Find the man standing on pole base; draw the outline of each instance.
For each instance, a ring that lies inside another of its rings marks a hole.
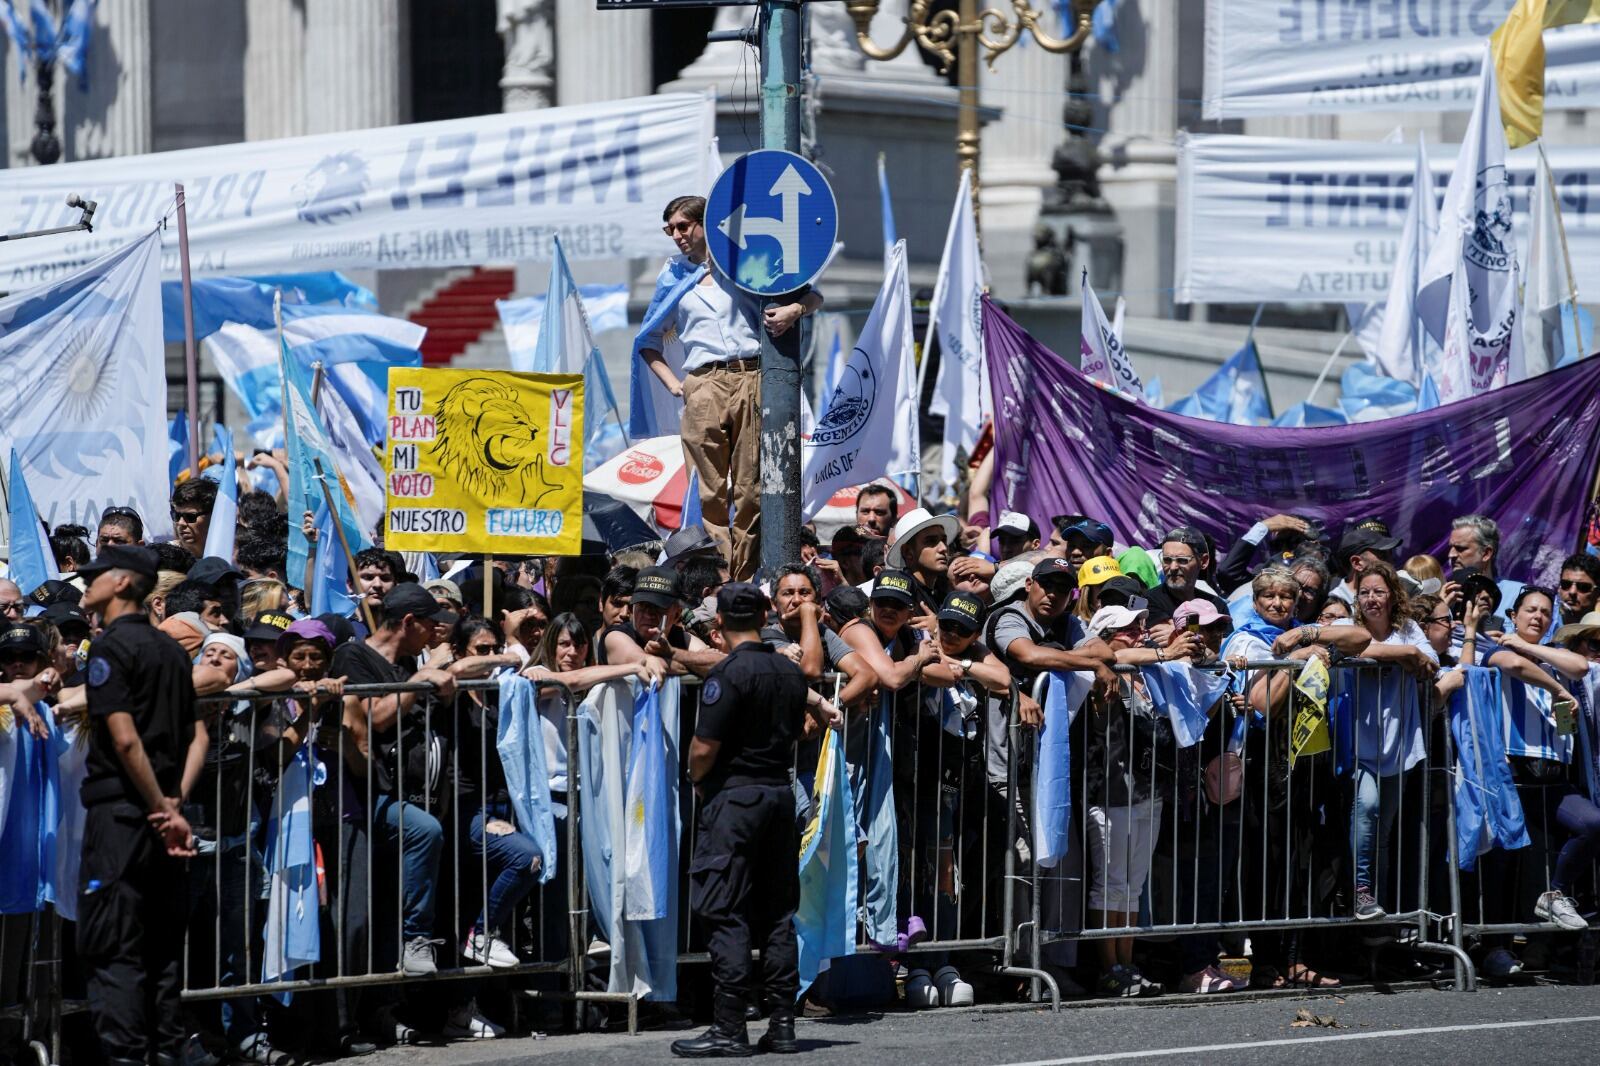
[[[771,604],[756,585],[734,582],[718,592],[716,622],[730,653],[706,675],[687,772],[703,802],[691,870],[691,909],[707,929],[714,989],[714,1024],[701,1037],[674,1042],[670,1050],[679,1057],[743,1057],[752,1054],[746,1031],[746,1008],[751,996],[752,946],[760,948],[769,1030],[758,1043],[762,1050],[780,1053],[799,1051],[793,1025],[798,988],[797,949],[793,918],[799,900],[799,844],[793,793],[787,778],[807,711],[822,725],[842,725],[843,717],[832,704],[808,688],[800,668],[762,641],[759,633]]]
[[[176,641],[152,627],[142,605],[156,582],[158,559],[152,548],[111,545],[78,573],[90,582],[80,606],[99,615],[104,631],[92,644],[86,672],[91,739],[81,794],[87,815],[83,841],[77,949],[88,967],[88,1005],[104,1051],[111,1066],[180,1066],[186,1034],[179,1003],[187,895],[185,859],[193,855],[190,827],[180,811],[184,782],[199,773],[208,743],[205,727],[197,721],[190,660]]]

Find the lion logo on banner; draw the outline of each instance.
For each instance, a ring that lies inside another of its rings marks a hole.
[[[323,159],[291,188],[301,220],[312,224],[333,223],[351,218],[361,210],[361,197],[370,187],[366,160],[354,151],[346,151]]]
[[[437,435],[433,448],[443,472],[480,500],[499,502],[516,500],[521,507],[542,508],[544,498],[561,490],[545,477],[545,454],[538,439],[540,431],[523,408],[516,390],[489,378],[471,378],[454,385],[436,404],[434,413]]]

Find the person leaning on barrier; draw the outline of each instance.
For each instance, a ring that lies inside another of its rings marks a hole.
[[[1333,648],[1346,655],[1360,654],[1371,640],[1366,630],[1357,625],[1331,626],[1318,625],[1294,626],[1294,612],[1300,596],[1300,585],[1289,568],[1274,565],[1262,569],[1251,582],[1252,604],[1256,616],[1238,626],[1222,645],[1221,656],[1240,670],[1245,664],[1279,659],[1302,660],[1315,656],[1327,661]],[[1295,677],[1287,670],[1262,670],[1252,680],[1247,672],[1239,682],[1246,686],[1244,694],[1253,709],[1264,714],[1281,712],[1286,706]]]
[[[607,626],[596,649],[596,660],[603,665],[637,662],[649,654],[666,662],[672,675],[680,675],[691,672],[703,676],[725,654],[709,647],[680,624],[683,612],[680,576],[676,570],[666,567],[652,567],[641,572],[636,579],[631,597],[629,621]]]
[[[1207,600],[1224,613],[1228,605],[1223,598],[1200,587],[1211,567],[1212,557],[1207,539],[1200,530],[1192,526],[1180,526],[1169,531],[1163,539],[1161,546],[1162,583],[1148,591],[1149,625],[1154,626],[1170,622],[1173,614],[1179,606],[1196,598]]]
[[[381,846],[402,853],[402,970],[410,976],[436,973],[433,939],[435,891],[444,830],[436,819],[419,806],[404,801],[407,767],[398,764],[402,731],[409,731],[406,718],[424,702],[424,693],[398,692],[376,697],[346,696],[343,723],[354,744],[346,750],[346,761],[356,778],[370,777],[373,795],[372,826]],[[417,584],[398,584],[383,598],[381,626],[364,641],[344,643],[335,651],[331,670],[352,685],[389,684],[408,681],[432,683],[440,700],[452,698],[456,679],[447,671],[429,667],[413,672],[408,664],[433,641],[435,620],[452,614]],[[422,737],[412,737],[404,741],[408,764],[424,746]]]
[[[819,602],[818,578],[810,566],[789,564],[780,568],[774,591],[775,610],[778,624],[764,627],[760,635],[777,650],[791,657],[810,681],[820,680],[825,673],[836,672],[846,675],[837,697],[838,704],[845,708],[857,707],[878,686],[878,678],[862,657],[832,629],[823,625],[823,611]]]
[[[751,996],[752,947],[761,951],[768,1030],[758,1043],[763,1051],[797,1052],[793,1014],[798,993],[797,951],[793,919],[799,896],[795,802],[789,779],[804,716],[809,712],[822,726],[842,726],[843,716],[833,704],[808,688],[799,667],[761,641],[759,631],[769,606],[766,596],[753,584],[731,583],[718,592],[717,625],[732,651],[706,674],[686,771],[702,801],[690,872],[692,912],[706,930],[714,990],[713,1024],[701,1037],[674,1042],[672,1052],[679,1057],[741,1057],[751,1054],[746,1031],[746,1008]]]
[[[183,780],[193,780],[206,753],[207,730],[197,721],[190,663],[180,646],[151,627],[140,606],[156,580],[157,555],[145,547],[109,547],[81,572],[89,583],[81,604],[98,615],[105,629],[92,643],[86,672],[90,739],[82,796],[86,811],[76,945],[87,966],[91,1016],[109,1062],[117,1066],[154,1062],[159,1066],[179,1066],[187,1036],[179,1001],[187,892],[184,860],[194,854],[189,825],[181,812]]]
[[[1114,687],[1118,683],[1110,665],[1116,660],[1111,648],[1102,640],[1087,640],[1081,620],[1069,613],[1077,568],[1063,558],[1051,556],[1037,562],[1026,582],[1024,597],[997,609],[987,622],[985,643],[998,653],[1018,682],[1030,686],[1038,674],[1048,671],[1093,671],[1100,685]]]

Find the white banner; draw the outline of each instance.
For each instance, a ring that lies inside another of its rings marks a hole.
[[[80,213],[64,204],[70,192],[98,203],[93,233],[0,245],[0,290],[15,291],[58,278],[127,241],[137,239],[173,210],[173,182],[185,183],[192,269],[198,274],[239,275],[355,268],[440,268],[548,258],[558,235],[570,260],[662,256],[672,248],[661,232],[660,211],[672,197],[709,187],[707,146],[713,134],[714,106],[711,95],[685,93],[419,124],[0,171],[0,223],[7,233],[73,224]],[[178,277],[177,241],[169,235],[162,250],[162,276]]]
[[[1515,5],[1512,0],[1206,0],[1204,117],[1209,119],[1387,110],[1422,111],[1470,110],[1485,41]],[[1600,24],[1563,27],[1546,31],[1546,109],[1600,107]]]
[[[1367,302],[1386,299],[1390,268],[1396,256],[1415,166],[1416,145],[1213,135],[1180,138],[1175,280],[1178,302],[1342,301]],[[1548,148],[1579,294],[1600,294],[1600,146]],[[1535,179],[1536,151],[1532,146],[1509,153],[1507,171],[1513,206],[1513,233],[1523,262],[1527,252],[1529,195]],[[1444,189],[1458,152],[1458,145],[1428,145],[1428,157],[1436,188]]]

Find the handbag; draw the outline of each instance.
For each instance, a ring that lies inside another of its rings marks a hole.
[[[1206,763],[1203,773],[1203,788],[1207,799],[1212,805],[1222,806],[1237,800],[1241,794],[1244,769],[1242,756],[1232,751],[1225,751]]]

